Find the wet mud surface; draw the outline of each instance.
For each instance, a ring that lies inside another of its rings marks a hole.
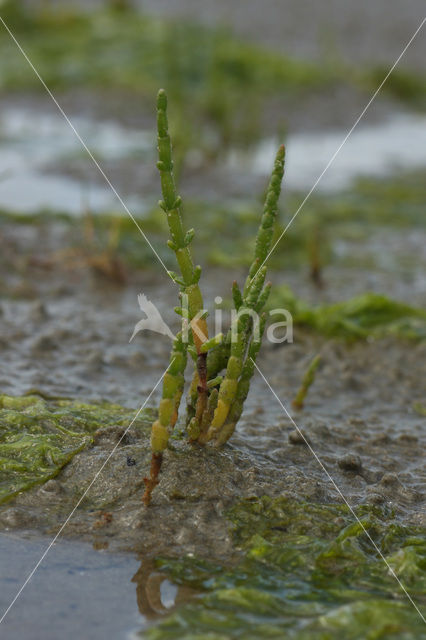
[[[295,328],[294,344],[264,344],[258,365],[318,456],[321,466],[260,376],[255,377],[243,417],[230,443],[222,450],[192,447],[178,437],[166,453],[160,482],[149,510],[142,507],[143,478],[149,467],[149,420],[131,427],[61,534],[87,540],[99,548],[136,551],[145,555],[191,553],[205,558],[231,558],[235,553],[225,513],[241,498],[267,495],[321,503],[343,502],[322,464],[352,506],[366,503],[390,507],[403,522],[424,526],[424,506],[426,486],[424,417],[413,408],[416,403],[424,404],[426,343],[392,338],[351,342],[326,338]],[[85,265],[72,269],[63,262],[43,269],[35,258],[46,257],[68,239],[60,223],[54,223],[46,234],[32,225],[4,229],[9,262],[13,267],[3,279],[4,295],[1,308],[3,328],[1,346],[3,364],[0,385],[4,393],[19,395],[35,389],[48,396],[74,397],[92,402],[106,400],[137,409],[146,399],[167,365],[169,345],[167,338],[145,333],[128,343],[134,324],[140,319],[136,296],[142,291],[153,300],[173,327],[177,323],[170,311],[175,294],[173,287],[153,269],[139,270],[121,287],[94,275]],[[123,425],[100,426],[92,445],[76,456],[57,477],[1,506],[0,521],[3,530],[37,530],[52,536],[63,522],[123,434]],[[347,298],[350,287],[344,274],[339,278],[332,268],[333,286],[322,294],[315,291],[302,274],[290,276],[291,284],[313,300],[321,296],[338,299]],[[311,358],[319,352],[323,360],[302,412],[292,412],[291,403]],[[208,305],[217,294],[227,296],[229,274],[217,270],[203,280]],[[361,269],[353,291],[366,289]],[[148,404],[155,408],[160,394],[157,388]],[[395,281],[391,295],[403,287]]]

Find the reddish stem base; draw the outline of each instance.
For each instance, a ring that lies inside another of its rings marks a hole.
[[[144,478],[145,487],[145,491],[143,495],[142,500],[147,508],[151,501],[151,496],[154,489],[159,483],[158,476],[160,472],[163,458],[163,453],[153,453],[151,459],[150,476]]]

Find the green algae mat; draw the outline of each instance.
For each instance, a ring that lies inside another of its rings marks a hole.
[[[366,293],[348,300],[328,305],[311,306],[295,296],[291,289],[283,285],[273,289],[268,304],[268,308],[284,308],[291,313],[295,325],[304,326],[326,336],[353,339],[373,337],[377,338],[389,336],[406,339],[421,340],[426,339],[426,310],[414,307],[398,301],[393,300],[382,294]]]
[[[79,452],[93,442],[93,435],[97,429],[114,425],[127,427],[134,416],[134,412],[117,405],[106,403],[94,405],[71,400],[47,400],[37,395],[30,395],[19,397],[0,395],[0,504],[8,500],[20,492],[42,483],[53,477]]]
[[[404,525],[390,509],[361,505],[356,511],[362,527],[345,505],[304,503],[293,499],[261,497],[239,501],[227,514],[238,558],[231,563],[208,562],[192,556],[157,559],[157,567],[177,585],[192,587],[198,595],[143,633],[142,637],[154,640],[210,640],[276,638],[327,640],[342,638],[353,640],[403,639],[412,640],[426,637],[426,626],[392,574],[394,572],[424,616],[426,609],[426,529]],[[0,502],[51,478],[84,447],[90,445],[98,428],[116,425],[126,427],[134,416],[134,411],[109,403],[87,404],[73,400],[47,399],[35,394],[19,397],[0,395]]]
[[[388,638],[412,640],[426,637],[426,625],[399,585],[389,568],[393,570],[420,610],[426,613],[426,530],[407,528],[397,521],[392,514],[376,507],[361,507],[356,510],[365,530],[354,518],[346,506],[308,504],[284,498],[273,499],[264,497],[241,502],[229,512],[235,543],[242,551],[241,558],[233,567],[210,564],[191,557],[159,560],[157,566],[177,584],[190,586],[199,591],[200,595],[142,636],[153,640],[209,640],[279,638],[330,640],[336,638],[351,640]],[[377,548],[372,543],[364,530],[369,533]],[[387,566],[377,550],[386,558]]]

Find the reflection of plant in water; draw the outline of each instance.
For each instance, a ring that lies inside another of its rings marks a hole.
[[[176,192],[173,171],[172,151],[167,118],[167,99],[164,90],[160,90],[157,100],[159,168],[163,195],[163,201],[159,204],[166,214],[170,233],[169,247],[174,251],[181,274],[169,272],[172,278],[180,287],[181,306],[176,310],[190,326],[188,341],[181,330],[173,344],[170,364],[164,377],[162,399],[160,404],[158,419],[153,423],[151,443],[153,452],[150,477],[145,479],[146,489],[144,496],[145,504],[149,504],[152,491],[158,482],[158,475],[169,437],[176,423],[184,386],[184,376],[188,353],[193,357],[195,370],[189,392],[187,425],[190,441],[202,444],[210,442],[220,446],[230,438],[241,415],[254,370],[254,362],[259,351],[265,324],[265,316],[261,314],[270,293],[270,283],[265,284],[266,268],[263,264],[271,247],[284,167],[284,147],[279,147],[265,202],[264,211],[257,234],[254,258],[242,292],[234,281],[233,290],[233,299],[236,312],[227,336],[219,335],[209,339],[203,300],[199,285],[201,268],[194,265],[189,247],[194,235],[194,229],[184,232],[181,214],[181,200]]]
[[[139,569],[132,578],[132,582],[136,584],[136,596],[139,612],[149,620],[157,618],[188,602],[197,592],[197,591],[186,585],[169,585],[174,587],[174,597],[167,602],[164,597],[162,587],[168,582],[167,577],[164,573],[158,569],[154,558],[150,557],[142,557]]]

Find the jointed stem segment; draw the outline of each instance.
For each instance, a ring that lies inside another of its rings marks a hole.
[[[207,322],[203,313],[203,297],[198,283],[202,269],[194,266],[189,247],[195,231],[184,232],[180,209],[181,200],[176,191],[173,173],[172,148],[168,130],[167,109],[167,98],[165,92],[160,90],[157,97],[158,167],[160,174],[163,199],[159,204],[166,214],[170,235],[169,246],[175,253],[180,272],[180,276],[169,271],[169,275],[181,286],[181,293],[185,295],[188,303],[188,317],[184,319],[189,322],[195,347],[199,356],[199,364],[200,390],[197,403],[197,411],[201,415],[207,403],[207,380],[204,373],[205,367],[203,363],[207,356],[201,353],[201,347],[208,338]],[[187,344],[182,341],[182,334],[178,334],[173,346],[171,363],[163,381],[163,391],[158,420],[153,423],[151,441],[153,456],[162,452],[167,446],[169,436],[176,422],[184,384],[184,374],[187,356]]]

